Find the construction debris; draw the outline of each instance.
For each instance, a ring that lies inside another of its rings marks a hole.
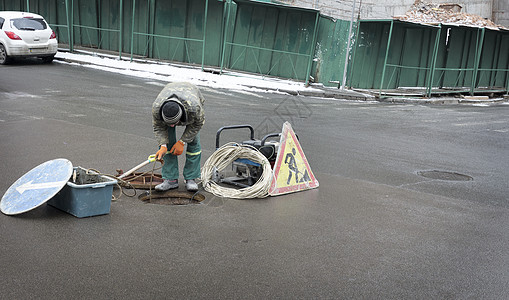
[[[442,4],[429,3],[421,0],[416,0],[409,11],[403,16],[396,16],[393,18],[399,20],[424,24],[451,24],[481,27],[497,30],[506,28],[480,16],[461,12],[461,5],[448,3]]]

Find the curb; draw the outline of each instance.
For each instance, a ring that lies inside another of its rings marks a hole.
[[[488,104],[486,105],[493,104],[498,104],[506,102],[509,102],[509,97],[508,99],[506,95],[502,98],[497,98],[482,100],[469,99],[457,98],[439,98],[441,97],[433,98],[425,98],[427,99],[419,98],[386,98],[376,99],[380,102],[393,103],[403,103],[426,104],[444,105],[463,104]]]
[[[312,85],[313,90],[300,90],[278,89],[267,87],[263,88],[269,91],[274,91],[281,92],[296,96],[314,97],[329,98],[350,100],[367,101],[376,101],[375,97],[370,95],[357,92],[353,91],[346,91],[342,90],[323,87],[313,87]],[[93,65],[95,64],[90,62],[72,59],[67,58],[55,57],[55,60],[63,61],[73,63],[77,63],[85,65]],[[120,70],[125,69],[119,67],[111,66],[107,66],[110,68],[114,68]],[[94,56],[109,58],[109,57],[98,54]],[[154,72],[154,74],[164,76],[168,74],[163,74]],[[246,86],[249,87],[254,87],[256,86]],[[262,88],[257,86],[255,88]],[[146,63],[150,64],[150,62],[146,62]],[[67,51],[61,51],[64,52],[69,52]]]
[[[371,101],[383,103],[399,103],[422,104],[450,105],[457,104],[498,104],[506,102],[509,102],[509,95],[505,95],[501,98],[487,99],[444,98],[437,97],[435,98],[425,98],[397,97],[380,98],[373,94],[365,93],[349,90],[343,90],[338,88],[320,87],[310,85],[312,89],[308,90],[294,90],[265,87],[266,91],[274,91],[281,92],[296,96],[314,97],[343,100],[362,101]],[[87,65],[93,65],[95,64],[86,61],[76,60],[67,58],[55,57],[56,60]],[[104,58],[112,58],[105,55],[99,53],[95,53],[92,55]],[[125,69],[119,67],[109,66],[108,67],[120,70]],[[168,75],[155,72],[153,73],[157,75]],[[70,52],[65,50],[59,49],[59,51],[66,52]],[[81,54],[85,56],[90,54]],[[145,63],[150,64],[150,62],[146,62]],[[262,88],[257,86],[256,88]]]
[[[299,91],[283,89],[278,89],[277,91],[286,93],[292,95],[296,96],[313,97],[325,98],[334,99],[351,100],[364,101],[376,101],[375,97],[371,95],[350,91],[345,91],[338,89],[312,87],[316,90],[303,91]]]

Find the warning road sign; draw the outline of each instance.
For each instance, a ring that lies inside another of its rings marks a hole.
[[[269,195],[274,196],[309,189],[316,188],[320,185],[313,174],[303,151],[298,141],[294,132],[291,127],[290,123],[284,122],[279,149],[274,167],[274,174],[269,192]]]

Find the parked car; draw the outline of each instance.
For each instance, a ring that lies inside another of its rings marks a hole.
[[[7,64],[12,58],[27,57],[39,57],[45,62],[51,63],[57,51],[58,43],[54,32],[49,26],[42,16],[32,13],[27,12],[5,11],[0,11],[0,64]]]

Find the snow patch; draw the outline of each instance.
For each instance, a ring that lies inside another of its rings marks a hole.
[[[248,74],[232,72],[228,72],[222,75],[201,71],[202,68],[182,66],[178,66],[168,63],[159,63],[147,61],[132,61],[112,56],[98,56],[92,52],[88,55],[58,51],[55,58],[66,60],[72,62],[60,61],[56,61],[59,63],[66,63],[72,65],[76,65],[125,75],[166,82],[184,81],[192,83],[199,86],[244,91],[250,95],[261,92],[280,93],[278,90],[304,91],[319,91],[311,87],[306,87],[304,83],[274,78],[270,78],[259,75]],[[153,81],[149,81],[149,84],[158,85]]]

